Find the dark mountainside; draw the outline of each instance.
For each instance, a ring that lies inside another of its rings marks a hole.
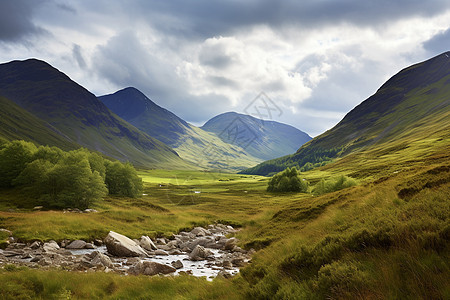
[[[403,135],[411,129],[418,128],[427,120],[428,124],[437,120],[444,114],[450,111],[450,51],[440,55],[402,70],[382,85],[376,93],[350,111],[336,126],[304,145],[294,154],[268,161],[242,172],[246,174],[252,174],[267,175],[274,172],[278,172],[289,166],[303,167],[308,163],[316,167],[335,158],[342,157],[348,154],[366,150],[378,144],[386,143]]]
[[[237,145],[244,145],[245,150],[253,156],[266,160],[285,155],[291,153],[297,149],[302,145],[312,139],[309,135],[292,126],[273,121],[266,121],[247,115],[232,112],[228,112],[217,116],[211,119],[201,127],[204,130],[215,133],[225,142]]]
[[[160,166],[171,166],[186,167],[185,163],[177,156],[176,152],[157,140],[148,136],[111,113],[106,106],[91,93],[81,86],[74,82],[66,75],[45,62],[33,59],[22,61],[14,61],[0,65],[0,95],[14,102],[32,114],[58,130],[67,138],[80,145],[103,153],[109,156],[125,161],[130,161],[138,165],[151,167]]]
[[[129,87],[112,94],[98,97],[109,109],[128,122],[136,127],[168,145],[172,145],[177,143],[179,137],[187,132],[190,125],[186,122],[169,111],[157,105],[141,92],[133,87]]]

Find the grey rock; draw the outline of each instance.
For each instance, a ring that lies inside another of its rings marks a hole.
[[[146,250],[150,251],[155,250],[157,250],[157,248],[156,246],[151,239],[147,236],[141,236],[140,242],[140,246]]]
[[[212,255],[212,252],[209,250],[204,248],[203,246],[197,245],[191,253],[190,252],[189,258],[190,260],[195,261],[204,260],[208,257]]]
[[[30,248],[34,250],[40,248],[40,247],[42,243],[38,241],[34,241],[30,246]]]
[[[175,269],[179,269],[183,268],[183,263],[179,260],[171,262],[171,264]]]
[[[113,255],[120,256],[130,257],[143,256],[147,256],[147,253],[137,243],[125,236],[112,231],[110,231],[108,235],[105,239],[105,242],[108,252]]]
[[[158,255],[167,256],[170,255],[165,251],[161,249],[157,249],[159,250],[154,251],[154,255]]]
[[[95,249],[96,248],[94,244],[90,243],[86,243],[85,247],[83,248],[88,249]]]
[[[176,270],[174,267],[159,263],[151,261],[143,261],[136,264],[136,265],[129,268],[129,272],[132,274],[137,275],[143,274],[141,275],[147,275],[151,276],[159,274],[169,274],[175,272]]]
[[[60,249],[59,245],[54,241],[50,241],[46,243],[44,243],[43,248],[44,252],[54,252],[59,249]]]
[[[67,248],[65,249],[84,249],[87,243],[85,241],[81,240],[76,240],[74,241],[73,241],[65,247]]]

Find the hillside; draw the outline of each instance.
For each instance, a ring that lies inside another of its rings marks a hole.
[[[296,150],[311,139],[309,135],[292,126],[273,121],[268,121],[255,118],[251,116],[232,112],[228,112],[217,116],[211,119],[200,128],[203,130],[214,133],[220,137],[224,142],[236,145],[243,145],[248,153],[255,157],[265,160],[289,154]],[[239,136],[236,137],[235,133],[239,133]]]
[[[99,101],[94,95],[81,86],[74,82],[66,75],[44,62],[34,59],[22,61],[14,61],[0,65],[0,96],[4,96],[60,132],[62,136],[84,147],[101,152],[111,157],[125,161],[130,161],[139,166],[152,167],[187,167],[186,163],[178,157],[177,153],[161,142],[145,134],[111,113],[104,104]],[[32,126],[27,124],[30,119],[23,119],[24,126]],[[43,143],[53,145],[52,141],[44,139]],[[36,141],[42,138],[35,137]]]
[[[253,156],[246,152],[243,148],[238,145],[232,145],[224,142],[214,134],[203,130],[186,122],[171,112],[161,107],[156,104],[137,89],[129,87],[110,95],[105,95],[98,98],[112,111],[125,120],[149,135],[165,143],[173,148],[183,159],[203,168],[208,169],[219,169],[223,171],[238,171],[261,162],[263,160]]]
[[[74,149],[78,147],[71,139],[49,124],[36,117],[13,102],[3,97],[0,97],[0,137],[9,140],[24,140],[33,142],[42,145],[51,145],[66,149]]]
[[[423,125],[431,126],[433,131],[441,130],[449,125],[450,119],[445,117],[450,113],[450,51],[421,63],[416,64],[401,71],[382,85],[378,91],[347,114],[336,126],[305,144],[294,154],[268,161],[244,171],[242,173],[265,175],[282,170],[288,166],[296,166],[301,169],[306,164],[318,166],[337,158],[343,157],[349,154],[371,150],[380,145],[388,145],[391,141],[403,139],[405,143],[397,148],[388,148],[385,154],[409,147],[410,140],[415,140],[417,135],[425,128]]]

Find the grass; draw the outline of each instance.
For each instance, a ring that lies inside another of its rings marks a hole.
[[[242,247],[258,249],[250,265],[242,269],[240,275],[230,281],[219,280],[209,284],[206,280],[188,277],[174,278],[121,277],[114,274],[97,273],[93,274],[67,273],[56,270],[50,271],[13,269],[0,271],[0,288],[3,298],[30,294],[37,298],[54,298],[65,293],[73,298],[127,298],[172,297],[176,299],[244,298],[259,299],[313,299],[336,298],[369,299],[448,298],[450,294],[449,280],[449,227],[450,163],[448,149],[450,142],[448,127],[435,128],[424,125],[423,130],[411,129],[395,141],[389,141],[342,158],[329,165],[300,174],[314,186],[322,179],[327,180],[343,175],[358,179],[359,185],[318,196],[306,193],[286,193],[276,194],[266,192],[268,178],[258,176],[192,171],[142,170],[138,172],[144,181],[144,196],[139,199],[110,197],[96,207],[99,213],[85,214],[65,213],[58,211],[33,212],[15,207],[12,203],[22,196],[12,191],[1,191],[0,196],[0,226],[12,230],[16,236],[24,240],[39,239],[66,239],[104,237],[110,229],[133,237],[169,235],[183,229],[219,221],[243,228],[236,234]],[[32,280],[37,281],[37,290],[33,290]],[[108,285],[113,292],[108,295]]]

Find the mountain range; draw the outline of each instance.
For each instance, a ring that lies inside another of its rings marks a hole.
[[[159,106],[135,88],[129,87],[112,94],[103,96],[98,98],[112,111],[125,120],[149,135],[158,139],[171,147],[184,159],[189,162],[206,169],[217,169],[229,171],[238,171],[268,159],[277,157],[294,152],[298,147],[311,139],[307,134],[291,126],[273,121],[265,121],[241,114],[231,112],[219,115],[213,118],[200,128],[188,123],[169,111]]]
[[[218,169],[228,171],[238,171],[255,165],[265,160],[294,152],[300,145],[311,139],[308,135],[293,127],[280,123],[263,121],[247,116],[234,113],[223,114],[212,119],[201,128],[191,125],[171,112],[157,105],[137,89],[129,87],[110,95],[97,97],[46,62],[35,59],[0,64],[0,137],[8,139],[23,139],[40,144],[54,146],[69,150],[82,146],[102,153],[107,156],[124,161],[129,161],[139,167],[154,168],[187,169],[185,168]],[[252,135],[251,146],[227,140],[218,130],[227,128],[234,124],[233,120],[239,120],[238,129],[247,128]]]
[[[326,163],[358,153],[362,155],[376,150],[384,155],[408,148],[411,143],[425,140],[434,133],[441,132],[444,136],[449,137],[450,117],[450,52],[446,52],[428,60],[411,66],[400,71],[379,88],[376,93],[351,110],[336,126],[303,145],[293,154],[267,161],[252,168],[243,171],[241,173],[266,175],[283,170],[287,167],[295,166],[299,168],[324,165]]]

